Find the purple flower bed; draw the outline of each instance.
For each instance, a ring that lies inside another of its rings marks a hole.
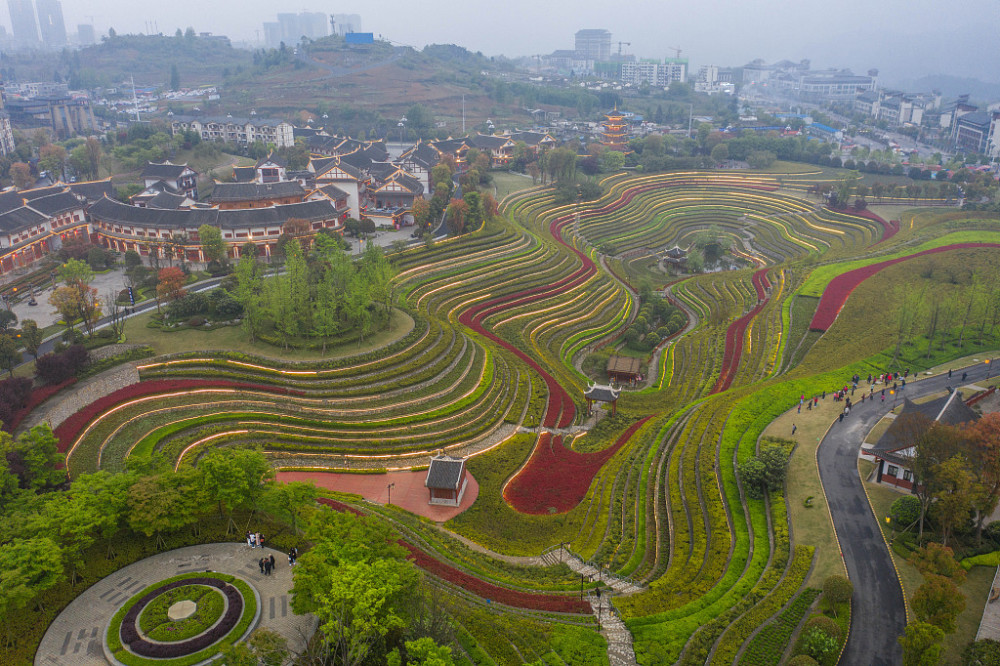
[[[219,579],[207,577],[199,577],[174,581],[147,594],[132,606],[126,614],[121,623],[120,636],[122,643],[133,653],[140,656],[152,658],[176,658],[189,655],[208,647],[226,636],[236,625],[242,616],[244,604],[242,594],[232,585]],[[173,643],[155,643],[140,637],[137,626],[138,618],[144,608],[157,597],[170,590],[185,585],[204,585],[219,589],[226,597],[228,601],[227,610],[220,621],[203,633],[190,639]]]

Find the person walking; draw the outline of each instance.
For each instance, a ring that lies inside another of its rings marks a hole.
[[[791,435],[795,435],[797,428],[796,424],[794,422],[792,425]]]
[[[950,369],[948,371],[948,377],[951,378],[952,376],[953,371],[954,370]]]
[[[263,558],[264,575],[267,576],[271,574],[271,563],[269,558]]]
[[[966,380],[967,376],[967,372],[963,372],[961,378],[963,382]]]
[[[276,561],[275,556],[271,553],[269,560],[270,565],[270,569],[273,570],[276,568]]]
[[[261,574],[265,574],[265,562],[263,557],[261,557],[258,562]]]

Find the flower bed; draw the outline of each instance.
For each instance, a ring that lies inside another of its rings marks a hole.
[[[831,280],[824,291],[810,326],[811,331],[825,332],[832,326],[851,293],[864,281],[887,267],[904,261],[931,254],[959,249],[992,248],[1000,247],[998,243],[977,243],[971,242],[954,244],[925,250],[914,254],[860,267],[838,275]]]
[[[111,620],[106,633],[107,649],[118,661],[128,666],[189,666],[212,658],[224,647],[238,640],[245,634],[257,615],[258,609],[254,592],[245,582],[233,576],[209,572],[204,574],[184,574],[161,581],[142,590],[123,605]],[[221,619],[199,635],[182,641],[164,643],[147,640],[139,633],[138,620],[144,609],[162,595],[173,589],[191,585],[205,586],[216,589],[226,597],[227,605]]]
[[[562,445],[562,438],[548,433],[541,434],[527,463],[521,470],[505,487],[503,492],[505,501],[517,511],[529,514],[563,513],[577,506],[585,497],[595,475],[607,462],[652,416],[648,416],[629,427],[611,447],[599,452],[584,454],[578,453]]]
[[[66,419],[54,432],[59,440],[59,451],[64,453],[68,451],[83,429],[97,417],[121,402],[147,396],[171,392],[210,388],[222,388],[234,390],[244,390],[261,391],[289,395],[302,395],[302,392],[281,387],[276,387],[254,384],[223,381],[193,380],[155,380],[141,382],[118,390],[92,403]]]
[[[63,389],[77,382],[77,377],[71,377],[61,382],[53,385],[47,385],[40,388],[36,388],[32,390],[25,406],[18,410],[11,419],[10,424],[4,424],[4,429],[9,432],[13,433],[24,419],[36,408],[45,401]]]
[[[753,274],[752,281],[759,302],[752,310],[735,321],[728,327],[725,340],[725,349],[722,368],[712,393],[717,393],[727,390],[731,385],[735,377],[742,355],[745,333],[750,323],[764,308],[768,299],[765,289],[771,287],[766,277],[767,269],[760,269]]]
[[[854,209],[842,210],[831,209],[827,207],[832,212],[864,218],[877,222],[883,227],[883,234],[880,240],[873,245],[876,245],[892,238],[900,230],[900,222],[897,220],[887,221],[869,210],[858,210]]]

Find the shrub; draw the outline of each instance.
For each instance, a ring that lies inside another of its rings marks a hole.
[[[793,657],[788,663],[788,666],[818,666],[818,662],[810,656],[804,654]]]
[[[27,404],[32,391],[32,381],[22,377],[15,377],[0,381],[0,422],[11,428],[16,413]]]
[[[824,660],[827,656],[836,652],[840,648],[839,640],[829,635],[822,629],[815,627],[803,633],[802,648],[805,654],[818,661]]]
[[[816,616],[807,621],[804,627],[804,631],[808,631],[815,628],[820,630],[839,641],[842,633],[838,624],[831,618],[824,616]]]
[[[970,642],[962,652],[961,663],[972,666],[1000,666],[1000,642],[990,639],[981,640]]]
[[[920,501],[916,496],[908,495],[895,500],[890,507],[890,513],[898,528],[904,529],[918,520],[920,513]]]
[[[190,318],[196,315],[202,315],[207,314],[210,310],[210,305],[208,297],[201,293],[189,293],[184,296],[173,301],[167,306],[167,315],[173,319],[183,319]]]
[[[831,575],[824,581],[823,590],[823,595],[832,610],[836,615],[836,605],[850,601],[853,591],[853,584],[846,577],[839,575]]]

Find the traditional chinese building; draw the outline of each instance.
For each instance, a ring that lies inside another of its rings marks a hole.
[[[468,475],[465,466],[465,459],[452,457],[445,455],[432,457],[424,484],[429,490],[429,504],[434,505],[459,506],[464,495],[468,482]]]

